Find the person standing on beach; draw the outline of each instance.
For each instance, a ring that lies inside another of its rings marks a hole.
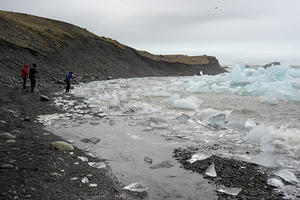
[[[26,83],[28,75],[28,69],[27,71],[28,65],[29,64],[25,64],[24,67],[21,72],[21,76],[23,79],[23,89],[26,89]]]
[[[66,88],[65,94],[66,93],[70,91],[70,81],[72,77],[73,79],[72,74],[73,76],[73,72],[69,72],[67,75],[65,80],[67,85]]]
[[[32,66],[34,67],[31,67],[29,73],[29,77],[31,84],[31,91],[33,94],[34,90],[34,89],[36,85],[36,74],[38,74],[38,71],[36,69],[37,66],[34,62]]]

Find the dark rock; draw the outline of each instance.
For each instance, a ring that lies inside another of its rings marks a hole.
[[[90,143],[97,144],[100,140],[100,139],[96,137],[92,137],[90,138],[82,139],[81,141],[85,143]]]
[[[169,162],[171,161],[163,161],[153,166],[151,166],[151,169],[166,168],[170,168],[174,166],[174,165]]]
[[[281,63],[279,62],[271,62],[273,63],[269,63],[263,66],[264,69],[265,67],[265,69],[269,67],[274,66],[281,65]]]
[[[145,158],[144,156],[144,161],[150,164],[152,164],[153,161],[150,157],[146,156]]]

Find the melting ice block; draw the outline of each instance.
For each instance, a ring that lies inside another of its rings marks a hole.
[[[194,110],[198,108],[199,107],[199,103],[203,102],[196,97],[193,96],[189,96],[191,97],[180,99],[174,100],[173,103],[173,107],[181,109]]]
[[[204,160],[208,158],[209,157],[211,156],[203,153],[197,153],[193,155],[192,155],[191,159],[188,160],[189,163],[193,163],[200,160]]]
[[[251,158],[251,162],[261,165],[268,167],[276,167],[278,166],[276,160],[277,162],[277,159],[275,155],[273,155],[269,152],[265,152],[261,153]]]
[[[246,140],[260,144],[265,144],[271,141],[272,141],[273,138],[268,129],[263,125],[259,125],[251,130],[246,136]]]
[[[280,188],[284,187],[284,183],[279,179],[275,178],[270,178],[272,179],[268,179],[267,184],[268,184],[275,187]]]
[[[240,188],[231,188],[223,186],[222,186],[216,191],[223,193],[234,196],[238,195],[242,189]]]
[[[217,173],[216,172],[214,163],[210,165],[205,172],[206,175],[213,177],[217,177]]]
[[[260,99],[262,103],[266,103],[268,104],[275,105],[279,103],[278,99],[272,94],[265,94],[262,96],[260,96]]]
[[[290,171],[286,169],[283,169],[279,171],[275,173],[275,174],[283,179],[288,182],[298,182],[298,180],[296,176]]]

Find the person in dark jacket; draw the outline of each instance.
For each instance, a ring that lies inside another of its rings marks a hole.
[[[26,80],[28,76],[28,72],[27,67],[28,69],[28,64],[25,64],[24,67],[21,72],[21,76],[23,79],[23,89],[26,89],[26,81],[28,80]]]
[[[29,73],[29,77],[31,84],[31,91],[33,94],[34,90],[34,89],[36,85],[36,74],[38,74],[38,71],[36,69],[37,66],[34,62],[32,66],[34,67],[31,67]]]
[[[73,72],[69,72],[67,75],[65,80],[67,85],[66,88],[66,92],[65,90],[66,93],[70,91],[70,82],[72,77],[73,79],[72,74],[73,76]]]

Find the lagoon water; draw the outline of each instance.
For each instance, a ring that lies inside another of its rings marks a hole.
[[[216,186],[201,176],[182,169],[172,156],[173,149],[177,147],[197,146],[205,153],[234,158],[263,165],[273,170],[274,174],[283,168],[297,177],[292,184],[279,188],[289,197],[293,198],[300,193],[299,185],[300,165],[300,70],[291,68],[287,66],[274,66],[267,69],[247,69],[242,66],[234,66],[232,72],[214,76],[170,77],[161,77],[121,79],[93,82],[76,86],[71,94],[63,97],[59,95],[55,101],[56,105],[65,110],[66,114],[43,116],[39,119],[54,133],[74,141],[75,145],[83,149],[88,147],[92,153],[101,158],[106,159],[119,180],[125,185],[136,182],[141,183],[146,187],[150,199],[198,199],[204,195],[207,199],[216,199]],[[81,142],[82,138],[98,137],[101,141],[97,144],[88,144]],[[153,164],[143,161],[146,156],[153,160]],[[162,162],[166,164],[156,168],[152,167]]]

